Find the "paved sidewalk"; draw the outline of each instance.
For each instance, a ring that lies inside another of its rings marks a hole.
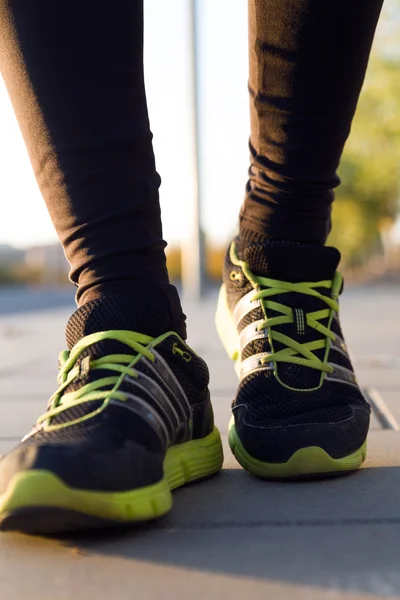
[[[0,535],[0,600],[56,600],[151,599],[176,600],[204,598],[211,600],[225,596],[231,599],[344,599],[400,597],[400,433],[381,430],[375,419],[370,436],[368,463],[359,473],[344,478],[308,483],[269,483],[257,480],[241,470],[227,448],[225,468],[220,476],[176,492],[174,512],[156,524],[109,536],[104,534],[58,540],[7,534]],[[5,452],[27,431],[41,412],[54,387],[58,352],[64,347],[63,330],[71,309],[64,307],[40,312],[0,315],[0,453]],[[344,327],[362,385],[375,387],[400,422],[400,286],[354,288],[345,294],[342,305]],[[212,373],[212,392],[218,426],[226,438],[230,402],[235,391],[236,381],[232,366],[224,354],[213,328],[215,295],[197,306],[188,306],[190,342],[209,362]]]

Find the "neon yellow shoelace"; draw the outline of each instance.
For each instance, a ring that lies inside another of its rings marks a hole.
[[[338,312],[339,308],[337,298],[342,285],[342,276],[336,272],[334,279],[317,282],[310,282],[293,283],[276,280],[254,275],[245,261],[239,261],[231,250],[231,260],[242,267],[243,272],[247,278],[255,287],[254,300],[260,300],[266,315],[269,309],[282,314],[274,317],[267,318],[258,326],[258,330],[269,329],[271,345],[273,351],[273,340],[287,346],[283,349],[272,353],[267,357],[261,359],[261,363],[278,362],[283,362],[301,365],[312,368],[325,373],[332,373],[334,369],[324,361],[314,354],[315,350],[328,349],[328,340],[335,340],[336,336],[329,328],[333,315],[333,311]],[[306,313],[306,324],[321,334],[322,338],[311,342],[301,343],[286,335],[274,330],[276,326],[295,323],[294,309],[286,305],[269,299],[274,296],[292,292],[317,298],[327,305],[326,309]],[[331,290],[331,297],[325,296],[315,288],[323,288]],[[330,319],[328,328],[319,321],[325,319]]]
[[[124,401],[126,397],[124,393],[118,390],[123,378],[127,375],[133,378],[137,378],[138,374],[134,366],[142,356],[154,363],[155,358],[148,346],[153,341],[152,337],[129,331],[111,331],[95,333],[85,337],[77,343],[71,351],[61,351],[59,358],[61,366],[58,377],[59,387],[49,400],[49,410],[38,419],[37,424],[47,422],[46,430],[54,429],[80,422],[103,411],[112,399]],[[76,364],[83,351],[92,345],[105,340],[111,340],[120,342],[133,349],[133,354],[121,354],[107,355],[94,360],[88,356],[82,359],[80,364]],[[69,421],[65,424],[50,426],[50,420],[54,417],[73,405],[78,405],[88,401],[104,400],[103,404],[95,411],[74,421]],[[87,384],[72,392],[63,393],[66,388],[78,377],[92,370],[97,369],[114,371],[115,375],[100,378]],[[110,385],[114,386],[108,390],[101,389]]]
[[[324,281],[313,283],[290,283],[266,278],[256,277],[257,284],[261,289],[254,295],[254,300],[260,299],[265,311],[272,310],[283,314],[278,316],[265,319],[259,326],[259,330],[270,328],[270,339],[284,344],[286,348],[272,353],[260,362],[287,362],[305,366],[328,373],[332,372],[333,368],[321,360],[313,352],[327,347],[327,339],[335,340],[335,335],[330,329],[318,321],[329,318],[332,310],[337,311],[339,306],[336,301],[318,292],[315,288],[325,288],[330,289],[333,281]],[[300,343],[290,337],[272,329],[275,326],[295,323],[294,310],[289,306],[266,299],[278,294],[290,293],[293,292],[313,296],[324,302],[329,308],[317,311],[306,313],[306,324],[320,333],[324,337],[315,341],[304,343]]]

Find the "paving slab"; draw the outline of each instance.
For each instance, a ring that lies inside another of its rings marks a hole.
[[[231,599],[339,599],[344,600],[400,598],[400,434],[383,430],[374,418],[369,439],[369,455],[365,466],[355,474],[331,480],[296,483],[263,482],[243,472],[228,450],[226,438],[229,409],[237,383],[231,363],[224,354],[213,326],[214,293],[200,304],[187,306],[191,345],[210,362],[211,388],[217,424],[223,434],[225,453],[224,469],[219,476],[176,492],[173,513],[153,525],[104,534],[48,539],[9,534],[0,535],[0,599],[67,600],[140,599],[216,599],[227,595]],[[55,385],[57,354],[64,346],[63,328],[73,307],[72,302],[52,310],[0,314],[0,454],[10,449],[44,409],[45,404]],[[376,388],[396,417],[400,421],[400,318],[398,313],[400,287],[371,287],[349,290],[342,303],[344,327],[362,385]],[[27,300],[15,298],[16,306],[26,306]]]
[[[341,580],[331,576],[329,589],[323,582],[327,577],[327,564],[336,569],[338,560],[330,564],[331,553],[325,554],[327,561],[318,586],[305,580],[304,574],[296,578],[297,565],[292,566],[282,548],[293,542],[282,533],[280,549],[276,550],[271,542],[267,543],[268,550],[272,550],[271,566],[260,578],[252,574],[260,565],[269,563],[263,542],[268,532],[251,533],[251,537],[243,536],[240,540],[224,538],[213,532],[207,532],[200,539],[188,538],[187,532],[170,533],[149,530],[136,533],[133,543],[121,538],[116,542],[109,537],[103,542],[95,540],[84,549],[75,543],[22,539],[18,535],[7,541],[7,556],[0,550],[0,581],[3,598],[32,598],[44,600],[64,599],[89,600],[101,598],[160,600],[185,600],[193,598],[219,598],[264,600],[268,598],[283,600],[321,600],[339,598],[343,600],[376,600],[392,596],[393,583],[386,584],[387,577],[396,571],[394,556],[382,573],[382,580],[375,581],[371,575],[367,575],[369,588],[380,590],[376,592],[357,591],[360,574],[360,548],[370,541],[358,530],[350,532],[354,547],[349,548],[349,554],[342,562],[354,563],[353,552],[356,556],[356,564],[351,579],[352,592],[345,589]],[[255,565],[251,567],[249,575],[241,574],[250,561],[245,555],[241,562],[242,568],[232,571],[240,561],[227,565],[226,545],[233,545],[238,549],[240,541],[243,546],[251,545],[253,549],[259,551]],[[343,542],[337,536],[331,546],[336,556],[343,556]],[[322,539],[331,533],[322,530],[320,539],[316,539],[314,529],[309,539],[315,547],[319,547]],[[321,566],[321,560],[315,564],[308,563],[306,573],[315,572]],[[230,568],[226,572],[214,568],[220,559]],[[172,545],[179,555],[176,559],[167,560]],[[308,549],[310,544],[295,548],[300,554]],[[274,566],[279,562],[280,567],[274,577]],[[395,542],[396,530],[390,536]],[[342,571],[336,571],[339,579],[342,575]],[[120,543],[123,548],[123,554],[119,551]],[[11,571],[10,564],[16,567]],[[309,558],[315,557],[316,551]]]
[[[110,593],[117,598],[199,598],[206,594],[208,598],[219,598],[223,593],[233,597],[264,598],[265,594],[281,598],[367,598],[400,597],[400,573],[397,565],[400,548],[399,463],[400,451],[398,435],[381,432],[371,435],[371,461],[358,474],[337,480],[296,484],[267,483],[256,480],[239,469],[232,459],[228,458],[225,471],[214,479],[176,492],[174,513],[152,526],[137,528],[127,532],[47,540],[12,534],[3,534],[0,544],[0,589],[2,598],[22,597],[29,591],[30,598],[106,598]]]

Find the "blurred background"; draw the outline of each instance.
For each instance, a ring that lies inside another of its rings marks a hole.
[[[200,598],[196,591],[206,589],[208,598],[277,598],[359,599],[400,598],[399,552],[400,548],[399,501],[400,437],[400,390],[400,0],[386,0],[358,110],[340,169],[342,181],[333,210],[334,228],[329,241],[341,248],[346,282],[353,287],[343,295],[341,319],[361,387],[380,408],[380,421],[374,415],[371,425],[369,468],[354,478],[333,479],[323,483],[296,483],[296,493],[286,485],[271,483],[266,494],[264,483],[242,476],[226,451],[228,471],[216,483],[214,501],[208,482],[200,493],[189,488],[178,497],[178,516],[152,530],[106,539],[104,535],[56,540],[2,537],[0,545],[0,598],[32,600],[46,598],[105,599],[119,586],[112,597],[131,598],[133,576],[138,598]],[[247,177],[249,124],[247,82],[247,0],[145,0],[145,26],[145,67],[150,117],[158,169],[162,178],[161,199],[170,273],[179,286],[182,271],[191,344],[210,366],[211,392],[216,421],[225,441],[231,402],[236,393],[237,379],[212,324],[225,249],[235,231]],[[64,347],[64,325],[74,308],[74,287],[68,283],[68,266],[38,190],[5,87],[0,81],[0,455],[9,450],[30,429],[54,390],[58,351]],[[201,287],[196,265],[202,264],[206,283]],[[208,291],[200,303],[186,300],[197,299],[200,287]],[[236,551],[239,535],[242,552]]]
[[[181,274],[181,248],[183,242],[195,255],[196,238],[184,239],[187,221],[195,225],[190,231],[195,235],[197,179],[200,201],[200,238],[204,252],[204,268],[208,278],[216,281],[220,278],[222,259],[228,242],[236,230],[238,211],[242,201],[247,172],[249,127],[247,85],[247,3],[243,0],[201,0],[195,3],[195,27],[191,28],[190,2],[186,0],[145,0],[145,11],[152,17],[145,20],[145,68],[149,108],[158,170],[162,176],[161,198],[165,238],[168,242],[168,261],[172,277],[178,280]],[[362,281],[376,277],[399,278],[400,256],[400,0],[386,0],[357,114],[340,169],[341,182],[333,212],[334,227],[329,241],[342,249],[343,267],[349,281]],[[68,266],[38,190],[4,84],[0,80],[0,192],[2,216],[0,223],[0,285],[67,285]]]

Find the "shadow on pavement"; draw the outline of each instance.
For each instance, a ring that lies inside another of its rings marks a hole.
[[[226,469],[219,476],[198,485],[192,485],[176,493],[173,513],[156,524],[107,535],[103,534],[63,541],[91,554],[123,557],[128,559],[222,574],[342,590],[381,594],[384,588],[388,594],[400,594],[400,577],[398,567],[400,551],[400,509],[398,500],[400,489],[400,467],[370,467],[348,477],[315,482],[289,483],[270,483],[257,480],[239,469]]]

